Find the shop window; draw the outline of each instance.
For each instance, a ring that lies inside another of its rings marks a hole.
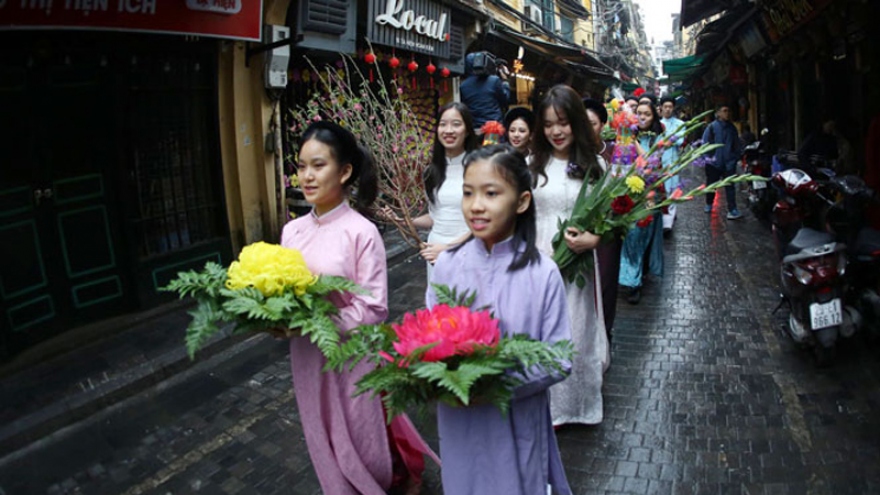
[[[133,182],[129,190],[136,194],[133,229],[140,259],[181,249],[223,235],[220,168],[216,156],[215,88],[212,56],[198,55],[138,59],[133,56],[127,94],[129,109],[127,115],[130,138],[130,178]]]

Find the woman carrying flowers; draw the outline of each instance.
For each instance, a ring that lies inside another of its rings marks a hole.
[[[612,336],[616,310],[621,252],[622,248],[622,240],[618,235],[613,238],[601,243],[596,250],[597,261],[596,266],[600,269],[601,289],[605,329],[610,344]],[[596,137],[599,148],[599,154],[607,163],[611,163],[615,146],[615,136],[613,130],[607,128],[611,135],[608,140],[602,138],[608,122],[608,110],[602,102],[591,98],[583,98],[583,102],[587,113],[588,119]],[[611,105],[622,105],[618,99]],[[609,167],[606,173],[614,173]]]
[[[641,221],[627,233],[623,244],[619,280],[619,284],[628,288],[627,303],[636,304],[640,301],[645,256],[648,255],[648,270],[653,275],[660,278],[663,274],[662,226],[662,213],[658,211]],[[650,157],[645,155],[664,132],[656,107],[648,101],[637,106],[636,115],[638,121],[636,133],[639,160],[637,165],[647,171],[652,168],[656,169],[656,174],[660,173],[660,153],[654,153]],[[628,178],[627,183],[634,192],[642,193],[645,178],[651,179],[650,173],[646,172],[646,177],[637,174]],[[654,201],[658,202],[664,198],[654,198]]]
[[[432,266],[440,253],[466,236],[468,231],[460,209],[463,171],[462,163],[466,153],[476,148],[478,144],[471,113],[463,103],[453,102],[440,108],[435,136],[431,163],[425,173],[425,189],[428,200],[428,213],[413,219],[413,224],[419,228],[431,229],[426,242],[419,253],[428,263],[428,280],[431,281]]]
[[[340,309],[334,319],[342,334],[359,325],[380,323],[387,317],[387,277],[384,245],[376,227],[348,204],[347,193],[350,188],[357,187],[355,208],[365,209],[375,200],[377,187],[372,158],[367,150],[359,145],[351,132],[334,123],[321,121],[312,124],[304,131],[299,148],[298,177],[306,200],[314,206],[312,212],[288,223],[282,231],[282,245],[301,251],[310,272],[346,277],[367,290],[370,294],[334,293],[333,303]],[[311,459],[324,493],[338,495],[385,494],[393,482],[418,484],[423,466],[423,458],[408,447],[414,444],[426,451],[427,447],[404,415],[387,429],[381,400],[364,395],[352,398],[357,380],[373,367],[364,361],[349,371],[321,372],[327,360],[319,349],[304,336],[295,336],[290,339],[290,357],[294,391],[305,437]]]
[[[435,266],[433,282],[464,292],[476,292],[474,307],[488,307],[499,321],[502,335],[524,334],[530,338],[551,344],[571,338],[563,281],[556,266],[550,257],[540,253],[536,245],[536,210],[530,189],[531,177],[522,155],[505,145],[492,145],[470,153],[466,158],[461,209],[472,234],[464,243],[441,254]],[[563,379],[571,364],[566,362],[559,373],[532,368],[514,390],[507,414],[502,415],[494,405],[479,402],[478,396],[467,406],[454,407],[440,403],[437,412],[444,493],[452,495],[483,495],[487,494],[528,495],[545,494],[549,484],[557,494],[571,494],[561,462],[549,409],[548,387]],[[427,305],[431,309],[438,305],[437,288],[427,290]]]
[[[540,251],[550,256],[554,253],[553,238],[559,232],[558,221],[572,216],[573,208],[584,181],[596,181],[604,172],[605,161],[598,155],[598,142],[590,125],[581,99],[573,89],[564,85],[557,85],[550,89],[539,105],[534,140],[534,153],[530,163],[533,179],[534,195],[537,211],[537,246]],[[603,314],[599,270],[592,270],[582,287],[573,282],[566,282],[565,289],[571,321],[572,341],[576,352],[571,377],[551,389],[551,408],[554,424],[598,424],[603,420],[602,379],[610,358]],[[591,252],[593,257],[600,238],[592,233],[569,226],[564,233],[564,241],[570,250],[576,253]]]

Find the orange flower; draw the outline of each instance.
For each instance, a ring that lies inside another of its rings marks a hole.
[[[393,347],[400,355],[407,357],[415,351],[428,345],[435,344],[421,357],[421,361],[429,362],[442,360],[455,355],[469,355],[479,346],[496,346],[500,338],[500,332],[498,320],[493,319],[487,311],[472,312],[468,307],[451,307],[441,303],[430,310],[419,310],[415,314],[407,313],[400,325],[391,325],[399,340],[393,343]]]
[[[482,134],[492,134],[503,135],[505,131],[504,126],[500,122],[492,120],[485,122],[481,128]]]

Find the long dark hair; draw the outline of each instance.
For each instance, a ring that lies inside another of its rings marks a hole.
[[[465,125],[466,133],[464,145],[466,152],[476,149],[478,145],[478,141],[475,131],[472,114],[465,104],[458,102],[450,102],[439,109],[437,116],[437,123],[434,129],[434,141],[431,161],[424,175],[425,189],[430,202],[434,204],[436,197],[436,190],[441,187],[446,177],[447,161],[444,147],[438,135],[438,128],[440,120],[445,112],[450,109],[454,109],[459,112]]]
[[[346,188],[355,188],[354,201],[354,207],[361,212],[367,213],[378,195],[378,180],[372,155],[368,149],[361,145],[350,131],[332,122],[322,120],[309,125],[303,133],[299,143],[299,150],[309,140],[314,139],[328,146],[340,167],[351,163],[352,173],[343,185]]]
[[[505,181],[516,188],[518,196],[524,192],[531,192],[531,175],[524,156],[510,145],[504,144],[483,147],[468,153],[465,158],[464,163],[465,172],[471,164],[486,159],[493,165]],[[506,271],[515,271],[533,263],[540,261],[540,255],[536,243],[537,235],[535,202],[533,197],[526,211],[517,215],[513,240],[515,251],[513,260]],[[518,248],[522,243],[526,247],[521,253]],[[457,250],[461,245],[451,248],[451,252]],[[473,239],[472,233],[469,240]]]
[[[637,107],[637,111],[639,107],[646,106],[650,108],[652,116],[652,123],[650,128],[645,130],[639,129],[637,136],[638,137],[644,134],[651,133],[654,134],[648,134],[652,146],[664,131],[664,127],[658,112],[655,106],[647,102],[645,103],[640,103]]]
[[[561,116],[568,120],[571,127],[573,142],[569,155],[569,161],[575,165],[575,171],[572,176],[582,179],[596,180],[604,173],[597,159],[599,149],[597,145],[598,141],[588,119],[582,100],[572,88],[566,85],[556,85],[549,90],[539,105],[536,115],[536,121],[534,137],[534,153],[531,163],[531,167],[533,178],[533,186],[537,187],[539,175],[544,178],[544,185],[547,181],[546,167],[552,157],[553,149],[545,134],[544,128],[546,123],[545,114],[547,109],[552,108]]]

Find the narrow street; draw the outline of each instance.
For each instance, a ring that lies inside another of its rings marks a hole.
[[[817,370],[809,353],[794,346],[779,329],[787,317],[785,308],[771,315],[778,301],[778,274],[768,228],[749,215],[738,221],[726,221],[723,198],[719,196],[714,214],[704,214],[702,199],[680,207],[674,234],[665,240],[666,276],[645,286],[641,303],[632,307],[620,296],[610,367],[605,382],[605,422],[595,427],[566,427],[558,432],[564,462],[575,494],[623,493],[688,494],[880,494],[880,348],[858,336],[840,347],[835,364]],[[266,338],[234,356],[221,354],[143,394],[0,460],[0,494],[261,494],[317,495],[321,493],[309,461],[292,395],[285,343]],[[390,270],[392,319],[423,304],[425,283],[423,262],[411,258]],[[440,494],[439,471],[430,461],[423,494]],[[414,417],[415,422],[432,445],[438,444],[432,417]]]

